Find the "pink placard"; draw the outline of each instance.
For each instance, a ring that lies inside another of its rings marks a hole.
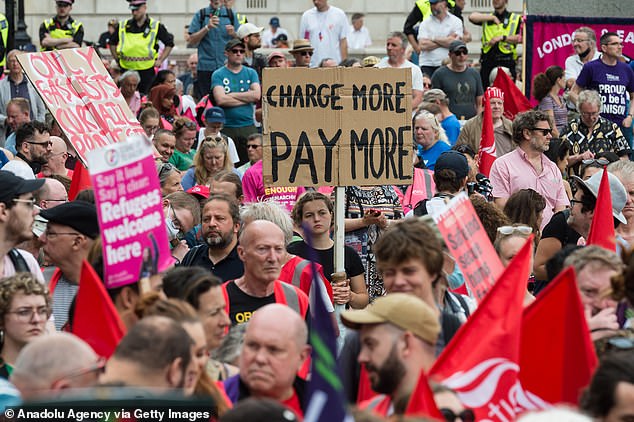
[[[76,150],[83,162],[86,162],[86,155],[89,151],[117,142],[124,141],[135,134],[142,135],[143,130],[94,49],[86,48],[22,54],[18,54],[17,58],[23,69],[47,107]]]
[[[614,18],[579,18],[556,16],[539,16],[529,15],[526,20],[527,42],[527,71],[526,80],[531,82],[534,76],[555,64],[565,69],[565,62],[568,57],[575,54],[572,45],[573,34],[576,29],[582,26],[588,26],[595,31],[597,40],[597,49],[600,53],[599,37],[606,32],[616,32],[623,42],[623,54],[631,58],[634,58],[634,19]],[[527,92],[531,88],[530,84],[526,84]],[[534,102],[534,98],[528,97]]]
[[[447,204],[447,208],[438,215],[435,220],[449,250],[463,274],[468,287],[477,301],[481,301],[503,271],[503,267],[476,213],[474,208],[466,194],[462,193],[456,196]]]
[[[152,157],[152,145],[146,138],[137,137],[125,142],[115,144],[89,152],[87,156],[94,190],[102,237],[104,265],[104,283],[109,288],[135,283],[141,278],[166,270],[173,262],[169,248],[167,231],[165,223],[160,186],[155,163]]]

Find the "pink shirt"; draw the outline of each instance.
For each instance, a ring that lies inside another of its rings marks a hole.
[[[290,214],[295,203],[301,194],[305,192],[305,188],[301,187],[265,187],[263,181],[263,170],[262,159],[249,168],[244,174],[242,180],[243,194],[245,203],[260,202],[262,201],[273,200],[283,205]]]
[[[493,187],[492,195],[496,198],[507,198],[519,190],[531,188],[543,196],[546,202],[546,207],[543,212],[543,221],[540,229],[543,229],[552,217],[554,208],[568,206],[570,203],[566,194],[561,173],[557,166],[543,154],[541,154],[542,172],[538,174],[536,170],[529,162],[524,151],[518,148],[496,159],[493,164],[490,173],[490,180]]]

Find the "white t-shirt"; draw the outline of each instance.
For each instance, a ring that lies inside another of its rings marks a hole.
[[[463,24],[461,20],[449,12],[446,17],[441,21],[432,15],[425,19],[419,26],[418,41],[425,39],[431,40],[432,38],[445,37],[455,33],[462,39],[463,35]],[[430,51],[421,51],[419,58],[419,64],[422,66],[441,66],[443,60],[448,57],[448,48],[440,47]]]
[[[234,164],[240,161],[233,139],[227,136],[229,153],[230,158]],[[199,130],[198,137],[198,145],[197,150],[199,149],[203,142],[205,138],[205,129],[204,127]]]
[[[347,37],[348,27],[347,19],[345,13],[340,9],[330,5],[327,11],[319,13],[315,7],[304,12],[301,18],[298,37],[308,39],[314,49],[314,53],[311,60],[310,67],[317,67],[323,58],[333,58],[338,64],[342,60],[339,41]]]
[[[290,39],[288,31],[280,27],[276,31],[274,35],[271,30],[267,29],[262,32],[261,38],[262,48],[271,48],[275,47],[272,42],[274,38],[275,38],[282,34],[286,35]]]
[[[349,31],[347,37],[347,44],[349,50],[356,50],[363,49],[367,47],[372,45],[372,40],[368,28],[363,25],[360,30],[356,32],[352,25],[349,25]]]
[[[423,77],[421,69],[410,61],[406,60],[397,68],[410,68],[412,75],[412,89],[422,91],[424,86],[423,81]],[[388,68],[392,67],[389,63],[387,57],[383,57],[375,66],[377,68]]]
[[[576,80],[580,73],[582,69],[584,64],[581,60],[577,54],[575,54],[568,57],[565,62],[565,80],[572,79]],[[590,60],[595,60],[600,58],[601,54],[597,51],[595,51],[594,57]]]

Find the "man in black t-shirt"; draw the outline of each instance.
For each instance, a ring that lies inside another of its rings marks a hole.
[[[243,264],[237,253],[238,237],[237,235],[240,227],[239,209],[237,204],[224,195],[212,195],[204,205],[202,216],[202,233],[205,243],[195,247],[186,254],[180,265],[185,266],[199,266],[209,270],[223,281],[227,281],[241,277],[244,271]]]

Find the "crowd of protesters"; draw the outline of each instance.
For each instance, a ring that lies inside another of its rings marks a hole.
[[[464,0],[418,0],[405,20],[404,30],[387,33],[385,58],[348,59],[348,49],[363,49],[372,43],[361,13],[354,14],[350,26],[343,10],[318,0],[302,15],[298,38],[291,43],[277,16],[270,19],[270,30],[255,26],[232,8],[232,1],[214,0],[194,14],[187,28],[187,42],[198,50],[188,58],[185,75],[162,68],[175,42],[168,28],[148,15],[146,0],[127,0],[133,16],[124,22],[111,21],[98,46],[110,49],[120,74],[114,75],[121,93],[153,145],[173,268],[150,276],[150,291],[134,283],[107,290],[126,333],[107,362],[71,331],[84,260],[102,277],[105,266],[94,194],[90,188],[69,197],[78,155],[23,73],[13,50],[6,55],[8,73],[0,82],[0,370],[2,405],[72,396],[74,389],[150,388],[215,402],[221,420],[247,420],[255,414],[273,420],[301,420],[306,412],[311,302],[323,301],[338,337],[337,355],[345,397],[360,421],[402,415],[421,371],[427,371],[478,307],[472,291],[434,221],[454,196],[467,193],[504,267],[533,235],[533,258],[524,303],[530,305],[562,270],[572,265],[590,336],[601,359],[594,377],[573,411],[606,421],[628,420],[634,413],[634,330],[634,165],[631,161],[634,72],[622,55],[623,44],[617,32],[598,35],[587,26],[575,30],[569,59],[536,75],[531,85],[538,107],[507,118],[505,103],[513,93],[492,85],[497,72],[517,78],[517,45],[522,42],[522,16],[507,10],[507,0],[493,0],[493,13],[471,13],[467,19],[482,27],[482,56],[476,67],[468,63],[468,42],[473,38],[463,23]],[[261,89],[262,69],[330,66],[409,68],[412,74],[413,185],[347,186],[344,193],[345,272],[338,272],[334,260],[334,187],[269,188],[264,185]],[[70,15],[74,0],[56,0],[56,15],[43,23],[39,34],[43,51],[81,46],[84,27]],[[609,185],[617,252],[588,243],[604,171]],[[432,384],[433,397],[445,420],[474,421],[474,414],[448,386]],[[496,158],[488,174],[481,174],[479,164],[485,109],[490,107]],[[598,93],[607,88],[623,94],[615,108]],[[267,57],[258,52],[260,47],[275,48]]]

